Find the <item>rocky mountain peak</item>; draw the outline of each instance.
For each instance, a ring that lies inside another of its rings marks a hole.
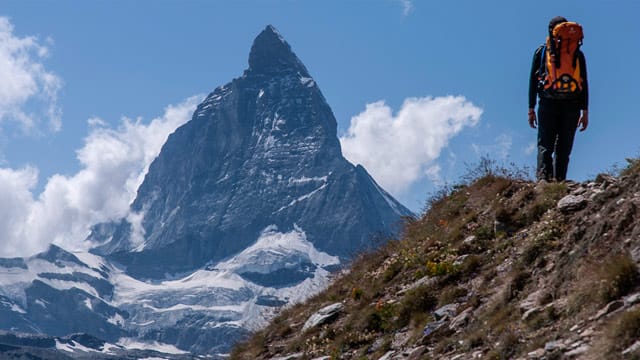
[[[156,279],[193,270],[239,253],[255,242],[265,229],[275,226],[285,233],[299,227],[314,247],[331,255],[347,258],[372,244],[372,236],[383,239],[393,233],[400,218],[412,213],[377,185],[364,168],[354,166],[343,157],[337,135],[337,122],[318,86],[288,44],[273,26],[267,26],[256,38],[250,51],[249,67],[242,76],[216,89],[197,108],[191,121],[179,128],[170,136],[150,168],[132,205],[132,211],[145,215],[137,231],[127,220],[93,227],[92,240],[103,245],[93,251],[125,265],[129,274]]]
[[[249,73],[270,74],[282,72],[283,70],[297,72],[304,76],[309,76],[307,69],[294,53],[289,45],[280,34],[272,25],[268,25],[255,39],[250,52],[249,61]]]

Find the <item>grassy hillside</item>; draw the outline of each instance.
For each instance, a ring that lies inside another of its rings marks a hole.
[[[431,199],[428,211],[419,219],[408,220],[402,238],[355,260],[349,271],[339,275],[327,290],[304,303],[286,309],[266,328],[235,348],[231,359],[474,359],[559,359],[564,358],[597,359],[640,358],[640,308],[640,278],[636,267],[640,257],[640,161],[630,159],[628,167],[615,176],[601,174],[593,181],[582,183],[534,183],[513,172],[494,168],[490,162],[483,162],[462,185],[456,186]],[[322,307],[341,303],[342,309],[324,324],[302,330],[308,319]]]

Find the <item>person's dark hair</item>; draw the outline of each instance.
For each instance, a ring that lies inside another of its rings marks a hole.
[[[557,17],[552,18],[549,23],[549,34],[551,34],[553,30],[557,25],[561,23],[568,22],[568,21],[565,17],[559,16],[555,16]]]

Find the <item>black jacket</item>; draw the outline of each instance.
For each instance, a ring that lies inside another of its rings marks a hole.
[[[530,75],[529,90],[529,108],[535,108],[537,96],[544,97],[539,94],[538,83],[538,73],[541,67],[541,62],[542,50],[546,45],[541,45],[535,52],[533,58]],[[588,89],[587,72],[585,56],[582,51],[578,50],[578,60],[580,65],[581,75],[583,82],[583,89],[578,99],[570,101],[576,101],[579,105],[580,109],[587,110],[588,108]]]

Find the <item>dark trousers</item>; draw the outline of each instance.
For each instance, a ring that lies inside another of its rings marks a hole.
[[[567,169],[580,114],[579,106],[575,102],[557,100],[541,99],[538,111],[538,139],[537,174],[538,179],[562,181],[566,179]]]

